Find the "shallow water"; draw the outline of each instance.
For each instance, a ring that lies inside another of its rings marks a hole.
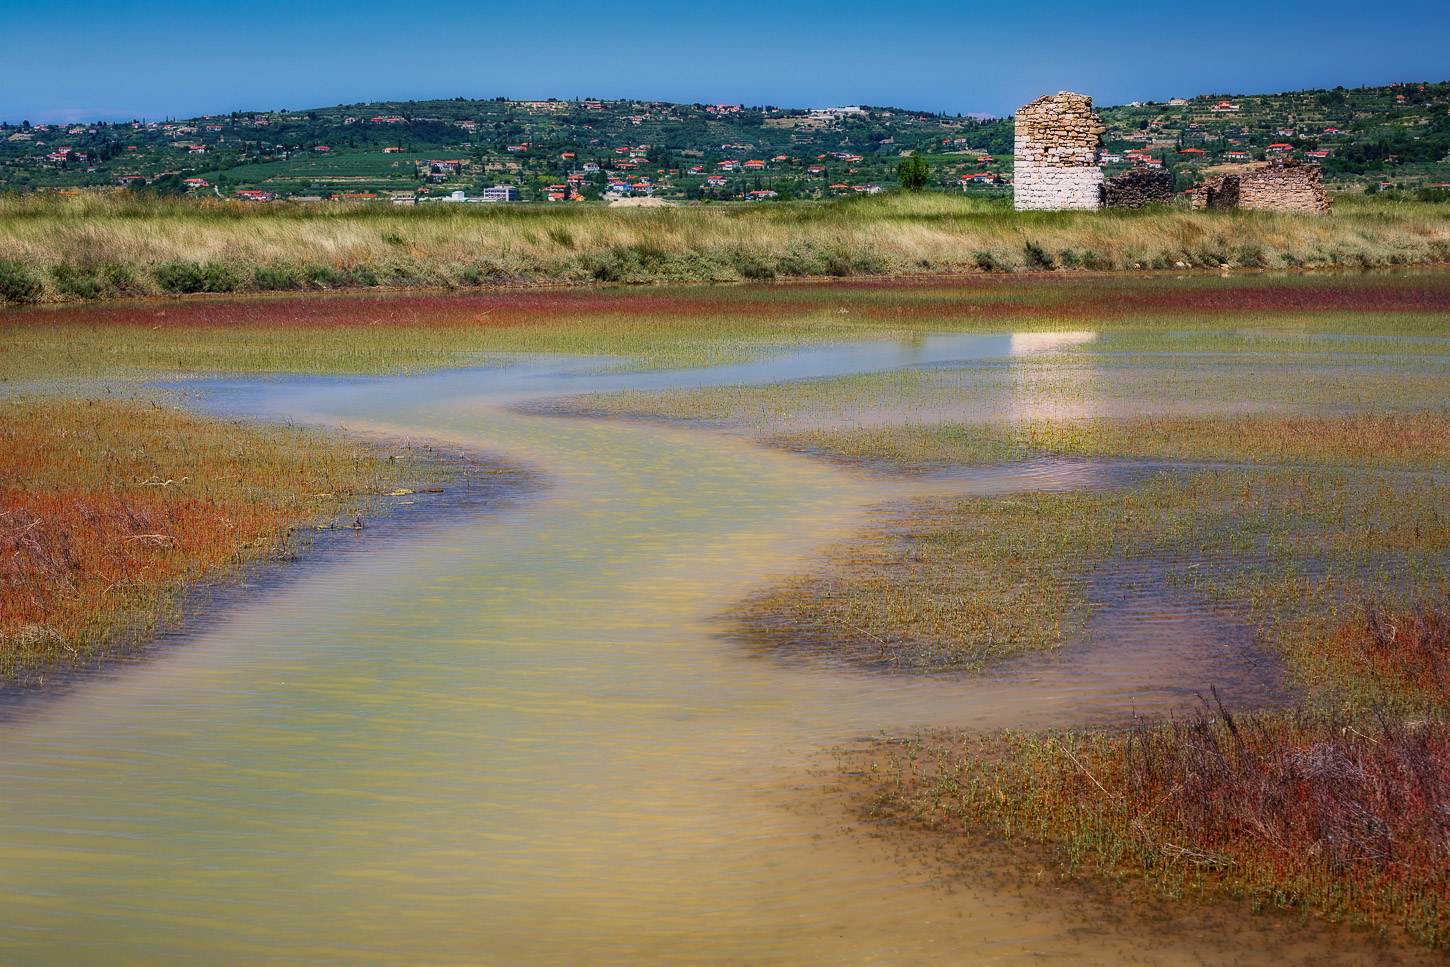
[[[229,411],[322,422],[497,451],[542,471],[549,487],[496,515],[462,518],[301,573],[154,661],[122,666],[6,725],[0,746],[0,959],[15,964],[232,963],[862,963],[1263,962],[1306,953],[1272,921],[1224,937],[1088,923],[1071,906],[951,878],[857,835],[820,795],[836,747],[888,729],[1056,724],[1189,707],[1193,690],[1228,675],[1217,630],[1176,660],[1145,660],[1130,647],[1024,666],[992,679],[910,679],[751,658],[712,622],[723,605],[794,569],[910,484],[868,479],[726,436],[661,426],[531,416],[504,408],[520,398],[626,378],[533,366],[409,379],[215,385],[212,405]],[[1197,634],[1198,611],[1163,620],[1161,607],[1117,610],[1122,642]],[[985,493],[1029,489],[1042,481],[996,475],[981,483]],[[852,355],[833,366],[880,365],[880,359]]]

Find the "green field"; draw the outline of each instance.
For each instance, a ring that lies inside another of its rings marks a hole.
[[[430,160],[431,154],[382,153],[379,149],[376,153],[348,152],[320,155],[308,152],[285,160],[240,165],[226,172],[228,183],[293,194],[315,194],[319,192],[398,190],[413,191],[417,186],[415,162]]]

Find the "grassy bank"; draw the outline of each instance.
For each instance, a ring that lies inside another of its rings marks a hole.
[[[81,665],[145,640],[180,619],[189,587],[234,576],[250,565],[294,555],[318,528],[355,527],[424,481],[438,480],[447,470],[418,452],[395,452],[338,436],[294,427],[251,425],[190,415],[153,399],[23,397],[7,399],[0,417],[0,575],[0,682],[26,680],[54,667]]]
[[[1450,593],[1445,567],[1450,548],[1450,516],[1445,515],[1450,417],[1443,411],[1333,416],[1271,415],[1052,420],[997,424],[963,423],[811,431],[767,439],[834,459],[913,471],[1047,460],[1046,477],[1023,476],[1021,490],[1050,486],[1056,458],[1150,460],[1149,468],[1100,472],[1098,489],[962,499],[930,498],[899,505],[874,527],[831,551],[814,572],[748,601],[735,619],[768,647],[822,652],[851,661],[920,669],[971,668],[1029,652],[1052,651],[1080,634],[1092,606],[1094,575],[1145,564],[1172,585],[1215,604],[1261,631],[1298,684],[1334,707],[1394,709],[1406,714],[1434,712],[1383,668],[1362,661],[1343,665],[1321,647],[1367,600],[1407,610]]]
[[[1257,212],[1193,212],[1177,208],[1143,211],[1016,213],[1003,205],[965,197],[925,194],[851,198],[824,203],[636,208],[446,205],[399,209],[391,206],[281,204],[139,199],[117,196],[16,195],[0,197],[0,301],[41,302],[198,292],[264,292],[366,287],[460,287],[538,283],[739,281],[794,277],[1135,269],[1376,267],[1450,262],[1450,215],[1442,206],[1346,197],[1329,217]]]

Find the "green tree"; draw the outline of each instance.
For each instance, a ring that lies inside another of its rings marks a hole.
[[[905,189],[912,191],[917,191],[924,187],[928,179],[929,173],[929,167],[926,161],[918,151],[913,151],[910,156],[902,161],[898,166],[897,172],[900,182]]]

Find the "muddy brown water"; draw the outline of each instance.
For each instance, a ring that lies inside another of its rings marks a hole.
[[[0,960],[15,964],[92,963],[579,964],[1266,963],[1310,955],[1363,963],[1367,951],[1284,935],[1277,921],[1250,920],[1210,934],[1083,922],[1081,908],[911,863],[821,796],[836,747],[885,730],[1060,724],[1126,709],[1149,715],[1191,705],[1184,679],[1212,681],[1219,658],[1212,647],[1148,661],[1130,646],[975,679],[912,679],[749,659],[714,626],[721,606],[805,565],[822,546],[853,531],[875,503],[901,496],[901,482],[874,480],[727,436],[664,426],[527,416],[506,406],[560,382],[503,371],[391,380],[324,380],[218,386],[213,405],[234,412],[328,423],[500,452],[541,472],[549,486],[495,515],[469,516],[299,574],[150,662],[120,666],[4,724],[0,752]],[[1202,618],[1189,613],[1138,637],[1167,642]],[[997,474],[995,492],[1042,485],[1041,466],[1016,482]]]

